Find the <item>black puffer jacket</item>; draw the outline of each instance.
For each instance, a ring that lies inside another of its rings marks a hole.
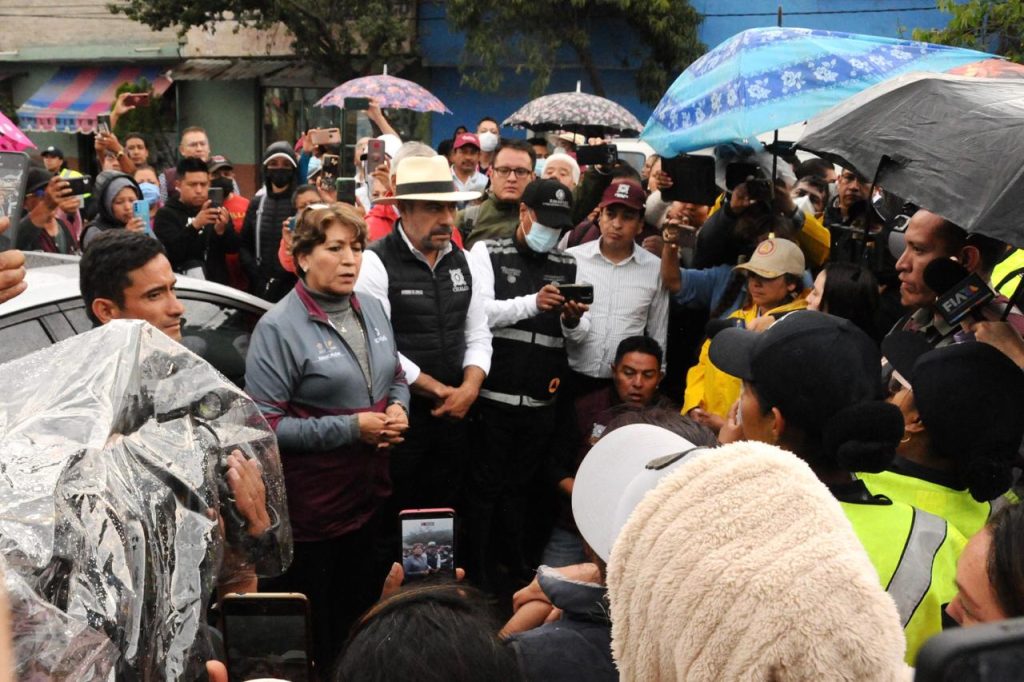
[[[280,300],[294,285],[296,277],[282,268],[277,255],[280,243],[282,223],[294,214],[292,198],[297,176],[293,177],[287,189],[275,192],[267,176],[265,164],[274,154],[287,154],[295,164],[294,152],[287,142],[275,142],[266,149],[263,156],[264,186],[266,194],[252,198],[244,219],[241,235],[240,260],[249,278],[251,292],[273,302]]]

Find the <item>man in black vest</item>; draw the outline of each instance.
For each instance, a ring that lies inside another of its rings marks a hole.
[[[469,450],[465,418],[477,397],[491,364],[491,335],[482,301],[476,293],[466,253],[451,242],[456,202],[478,199],[479,192],[456,192],[449,166],[443,156],[429,158],[408,157],[397,167],[395,196],[378,201],[396,203],[400,216],[390,234],[374,243],[364,255],[356,290],[377,297],[389,313],[402,363],[413,394],[410,407],[410,426],[404,443],[394,447],[391,456],[392,497],[384,517],[404,508],[451,507],[457,503]],[[383,521],[398,528],[394,517]]]
[[[572,191],[555,179],[532,181],[524,190],[519,208],[519,222],[512,237],[478,242],[469,253],[493,337],[492,369],[481,389],[474,424],[474,452],[470,463],[465,520],[467,551],[461,555],[468,571],[490,589],[494,587],[496,550],[500,547],[512,581],[526,584],[533,578],[525,547],[527,521],[530,508],[531,486],[556,426],[555,404],[560,384],[568,369],[564,337],[582,332],[577,322],[587,306],[565,300],[557,286],[576,282],[575,258],[555,249],[562,231],[572,227]]]

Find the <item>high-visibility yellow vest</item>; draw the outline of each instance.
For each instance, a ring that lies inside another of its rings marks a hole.
[[[965,538],[970,538],[982,529],[995,509],[999,509],[1004,498],[998,498],[996,502],[979,502],[973,498],[968,490],[958,490],[926,480],[891,471],[886,471],[879,473],[858,473],[857,477],[864,481],[871,493],[883,495],[895,501],[901,502],[941,517],[963,534]]]
[[[941,631],[943,609],[957,594],[955,580],[957,560],[967,541],[962,534],[940,517],[899,502],[888,504],[859,503],[840,501],[843,509],[879,575],[880,583],[895,602],[903,625],[907,644],[905,661],[912,666],[919,650],[926,640]]]
[[[1010,274],[1019,269],[1024,268],[1024,250],[1017,249],[996,266],[993,270],[991,280],[993,287],[998,287],[998,292],[1003,295],[1009,298],[1016,290],[1022,281],[1020,274],[1011,278],[1003,285],[1003,280],[1007,278]]]

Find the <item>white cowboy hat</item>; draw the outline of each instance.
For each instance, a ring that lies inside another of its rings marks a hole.
[[[393,203],[399,200],[412,200],[446,202],[458,202],[471,201],[480,198],[481,193],[476,191],[456,191],[451,170],[444,156],[433,157],[410,157],[401,161],[396,172],[395,196],[375,200],[375,203]]]

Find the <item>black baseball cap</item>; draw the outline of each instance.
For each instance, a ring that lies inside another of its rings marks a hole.
[[[53,176],[50,172],[43,168],[36,166],[30,166],[27,173],[26,186],[26,194],[30,194],[47,186]]]
[[[59,148],[55,146],[51,145],[41,151],[40,154],[42,156],[49,156],[58,157],[64,159],[65,157],[63,151]]]
[[[724,329],[712,339],[709,351],[710,360],[722,371],[751,383],[765,404],[778,407],[786,418],[806,430],[820,431],[835,414],[855,404],[877,400],[881,397],[881,355],[871,338],[857,326],[848,320],[816,311],[796,311],[784,316],[762,333],[736,328]]]
[[[572,191],[560,182],[553,179],[538,179],[531,182],[524,190],[521,201],[536,213],[538,221],[545,226],[558,229],[573,227],[571,216],[572,208]]]

